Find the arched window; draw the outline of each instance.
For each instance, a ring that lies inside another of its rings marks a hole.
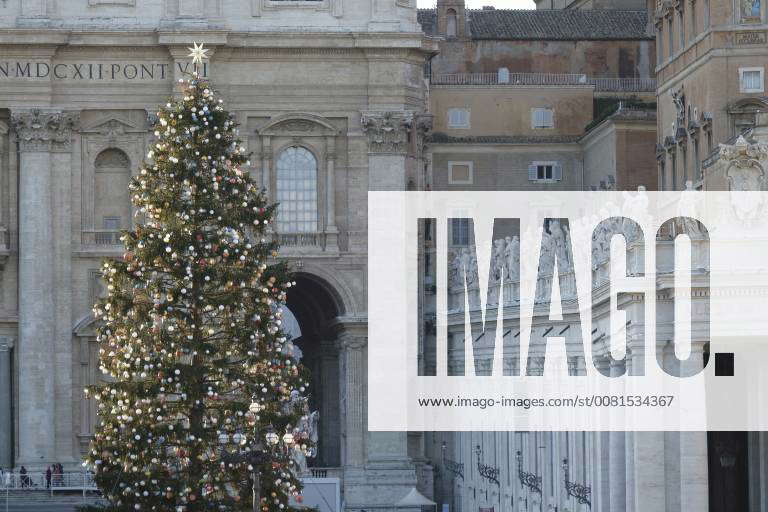
[[[457,12],[453,9],[448,9],[446,17],[446,37],[457,37]]]
[[[94,164],[94,217],[96,231],[113,232],[130,227],[131,219],[131,207],[128,189],[129,182],[131,175],[131,164],[127,155],[119,149],[112,148],[102,151],[96,158]]]
[[[277,219],[277,228],[279,233],[312,233],[317,231],[317,161],[314,155],[303,147],[294,146],[286,149],[281,153],[277,161],[277,202],[279,203]]]

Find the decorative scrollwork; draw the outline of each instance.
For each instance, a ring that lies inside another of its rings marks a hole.
[[[444,465],[447,471],[448,471],[454,475],[454,477],[459,477],[464,480],[464,463],[459,463],[450,459],[444,459]]]
[[[522,454],[519,450],[516,455],[518,467],[518,474],[521,485],[528,488],[533,492],[540,494],[542,494],[541,485],[542,487],[542,477],[535,474],[523,470]]]
[[[498,486],[500,486],[499,478],[500,468],[492,466],[482,463],[481,459],[482,449],[478,444],[475,451],[477,455],[477,464],[478,472],[481,477],[485,478],[494,483]]]
[[[575,482],[570,481],[570,476],[568,459],[563,459],[562,465],[565,476],[565,481],[564,481],[566,489],[568,495],[573,497],[577,500],[579,504],[585,504],[591,509],[591,486],[589,486]]]

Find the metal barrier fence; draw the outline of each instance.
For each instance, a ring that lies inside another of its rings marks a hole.
[[[93,474],[89,472],[66,472],[59,474],[52,474],[49,484],[45,472],[30,472],[26,474],[21,474],[18,472],[3,472],[0,476],[0,490],[6,491],[29,490],[76,491],[96,491],[97,488],[93,479]]]

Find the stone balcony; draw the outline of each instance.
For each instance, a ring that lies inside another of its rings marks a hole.
[[[81,240],[82,246],[106,248],[116,246],[122,246],[122,243],[120,239],[122,233],[118,230],[100,230],[96,231],[82,231],[82,242]]]

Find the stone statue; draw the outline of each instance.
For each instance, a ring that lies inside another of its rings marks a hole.
[[[496,283],[500,282],[502,278],[502,274],[504,270],[506,241],[503,239],[498,239],[493,242],[493,250],[491,262],[491,274],[488,276],[492,283]]]
[[[298,442],[293,446],[292,454],[292,458],[296,467],[299,476],[304,475],[308,473],[308,467],[306,457],[306,455]]]
[[[313,411],[309,416],[309,438],[312,443],[315,444],[318,442],[319,436],[319,411]]]
[[[516,235],[510,238],[508,237],[505,249],[504,258],[505,256],[505,271],[511,281],[516,282],[520,280],[520,267],[519,263],[520,245],[519,237]]]
[[[677,209],[677,216],[683,218],[680,227],[683,233],[687,235],[691,238],[699,238],[702,234],[697,216],[697,208],[699,201],[699,194],[693,189],[693,185],[691,181],[687,181],[685,190],[681,194]]]

